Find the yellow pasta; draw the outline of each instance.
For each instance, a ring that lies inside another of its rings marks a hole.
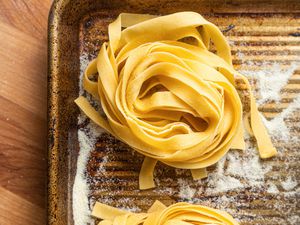
[[[75,102],[90,119],[120,140],[126,143],[135,150],[146,156],[140,173],[139,182],[141,190],[154,187],[153,176],[153,170],[158,160],[168,165],[178,168],[190,169],[194,178],[199,179],[206,176],[205,168],[214,164],[223,157],[230,148],[245,149],[242,120],[243,114],[241,101],[235,87],[235,77],[241,77],[250,91],[250,122],[248,127],[256,139],[261,158],[267,158],[276,154],[276,150],[273,146],[266,129],[262,123],[248,80],[233,68],[229,45],[218,28],[195,12],[181,12],[165,16],[157,17],[148,15],[132,14],[122,14],[108,27],[109,41],[103,44],[97,58],[90,62],[84,74],[83,82],[85,90],[101,102],[105,117],[101,116],[89,103],[84,97],[79,97]],[[99,74],[97,83],[91,79],[97,73]],[[216,53],[210,51],[213,45]]]
[[[93,209],[92,215],[97,218],[102,219],[102,221],[97,225],[199,225],[203,224],[234,225],[238,225],[238,222],[233,219],[231,215],[223,211],[204,206],[199,205],[195,205],[187,203],[177,203],[167,207],[157,200],[150,208],[147,213],[134,213],[123,211],[107,205],[100,203],[96,203]]]

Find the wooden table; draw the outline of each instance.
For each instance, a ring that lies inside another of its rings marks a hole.
[[[49,9],[51,4],[51,0],[0,0],[0,72],[1,76],[0,85],[0,173],[0,224],[3,225],[35,224],[40,225],[46,223],[46,170],[47,166],[46,153],[46,140],[47,134],[46,126],[47,94],[47,20]]]

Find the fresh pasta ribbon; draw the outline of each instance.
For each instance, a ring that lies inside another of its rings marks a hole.
[[[97,202],[96,203],[93,210],[92,215],[97,218],[103,220],[97,224],[100,225],[168,225],[186,225],[207,224],[230,225],[238,225],[238,222],[232,218],[232,216],[227,213],[223,211],[204,206],[199,205],[195,205],[187,203],[177,203],[167,207],[159,201],[155,201],[153,205],[149,209],[147,213],[136,213],[128,212]]]
[[[132,14],[122,14],[108,27],[109,42],[103,44],[97,58],[90,62],[84,74],[83,83],[85,90],[91,94],[94,98],[99,99],[106,117],[102,117],[89,103],[84,97],[79,97],[75,102],[89,118],[108,132],[140,153],[146,156],[139,177],[140,189],[154,188],[153,173],[156,162],[160,161],[168,165],[178,168],[191,169],[193,177],[197,179],[205,177],[207,173],[205,168],[218,162],[227,152],[231,148],[244,149],[242,104],[235,86],[235,77],[241,77],[250,91],[251,108],[250,113],[250,122],[247,128],[251,130],[257,141],[260,154],[262,158],[270,157],[276,154],[276,150],[273,146],[266,130],[262,123],[248,80],[233,69],[230,48],[220,30],[213,24],[204,19],[201,15],[193,12],[181,12],[165,16],[157,17],[148,15]],[[91,78],[98,73],[98,82]],[[216,50],[216,54],[211,51],[212,45]]]

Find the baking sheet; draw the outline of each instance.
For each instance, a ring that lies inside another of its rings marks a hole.
[[[100,1],[94,4],[90,1],[56,1],[50,14],[49,39],[49,142],[49,182],[48,186],[49,202],[49,224],[73,224],[72,202],[72,193],[79,147],[78,138],[78,130],[88,134],[92,130],[88,120],[81,116],[73,101],[80,93],[79,80],[80,73],[89,60],[95,57],[103,41],[107,40],[107,25],[116,18],[121,11],[160,14],[186,10],[193,10],[203,14],[207,19],[220,27],[232,46],[235,67],[253,77],[252,82],[257,99],[264,97],[259,89],[259,76],[288,76],[287,84],[281,88],[278,102],[266,102],[260,104],[260,111],[269,120],[281,118],[283,112],[293,104],[300,92],[300,39],[299,34],[300,30],[299,6],[292,0],[289,6],[276,1],[263,5],[257,4],[256,10],[243,1],[234,1],[226,5],[213,2],[209,5],[201,1],[192,4],[188,1],[173,2],[169,1],[155,2],[149,1],[124,4],[117,1]],[[138,190],[138,175],[143,157],[109,135],[103,133],[97,140],[88,162],[87,169],[88,184],[91,190],[89,197],[91,205],[96,200],[134,211],[144,211],[157,199],[167,204],[182,201],[198,203],[226,210],[244,224],[299,224],[299,175],[300,171],[299,160],[300,113],[299,108],[284,116],[284,125],[289,128],[289,137],[283,137],[285,130],[273,134],[274,143],[279,151],[279,156],[268,160],[258,160],[253,140],[249,139],[248,143],[249,149],[244,152],[233,151],[217,166],[209,167],[210,177],[199,182],[192,181],[189,171],[179,170],[160,164],[156,168],[156,176],[157,189],[142,191]],[[244,85],[237,81],[241,95],[246,96]],[[283,82],[283,79],[275,80],[272,82]],[[217,11],[211,14],[212,9]]]

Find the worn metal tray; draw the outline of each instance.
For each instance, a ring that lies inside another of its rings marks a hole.
[[[101,45],[107,38],[107,25],[122,12],[165,14],[186,10],[199,12],[222,29],[232,44],[235,65],[238,69],[259,71],[263,65],[269,67],[275,62],[287,67],[300,61],[300,5],[298,0],[249,1],[245,0],[232,0],[228,1],[218,0],[209,1],[203,0],[181,0],[177,1],[163,0],[54,0],[49,17],[49,42],[48,107],[48,152],[49,156],[48,191],[48,223],[52,225],[60,225],[73,224],[72,207],[72,188],[76,171],[76,163],[79,150],[77,131],[86,125],[78,125],[79,110],[73,101],[79,94],[80,58],[91,59],[96,56]],[[91,190],[90,197],[91,202],[96,200],[103,201],[116,206],[140,210],[145,210],[151,205],[154,199],[158,199],[168,204],[178,201],[191,201],[227,210],[240,220],[242,224],[300,224],[299,209],[299,142],[275,140],[275,144],[280,150],[280,156],[267,161],[271,168],[264,176],[259,185],[251,184],[238,190],[208,191],[209,179],[199,182],[193,182],[187,172],[176,170],[160,164],[156,172],[158,186],[155,190],[138,191],[137,179],[142,157],[133,153],[129,148],[112,137],[105,134],[99,138],[91,154],[87,168],[87,174]],[[292,102],[300,92],[300,71],[299,66],[281,92],[281,100],[276,104],[271,102],[262,105],[260,109],[266,118],[271,119],[275,117]],[[292,127],[291,136],[299,137],[300,110],[297,110],[284,121]],[[242,183],[246,182],[243,177],[233,175],[234,179]],[[210,171],[213,176],[217,176],[216,168],[212,167]],[[226,169],[226,161],[223,171],[226,176],[230,171]],[[106,169],[99,171],[99,167]]]

